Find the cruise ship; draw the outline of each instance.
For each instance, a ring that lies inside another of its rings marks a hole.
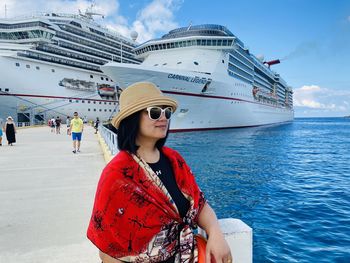
[[[174,131],[187,131],[257,126],[292,121],[294,117],[292,88],[281,78],[279,74],[271,70],[270,66],[279,62],[279,60],[265,61],[261,55],[257,57],[252,54],[242,41],[224,26],[209,24],[184,27],[173,30],[158,39],[149,40],[135,48],[136,58],[143,61],[141,64],[132,64],[109,62],[101,67],[102,71],[118,83],[121,89],[125,89],[129,84],[139,81],[149,81],[154,83],[165,93],[177,100],[179,104],[178,109],[172,118],[170,129]]]
[[[101,71],[100,66],[108,62],[138,64],[142,61],[135,58],[134,50],[136,37],[136,32],[130,39],[110,31],[95,22],[93,18],[98,15],[90,9],[83,13],[75,14],[43,13],[30,16],[7,19],[0,19],[0,121],[10,115],[14,118],[16,122],[33,124],[42,123],[51,118],[59,116],[64,120],[67,116],[71,116],[75,110],[86,120],[94,120],[97,116],[102,120],[107,120],[113,115],[118,107],[118,83],[112,78],[107,76]]]

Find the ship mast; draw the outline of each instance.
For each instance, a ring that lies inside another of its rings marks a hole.
[[[99,13],[93,12],[93,8],[95,5],[93,2],[90,6],[90,8],[89,6],[83,14],[79,8],[79,14],[80,16],[89,20],[94,20],[93,17],[94,16],[99,16],[103,18],[104,18],[104,15]]]

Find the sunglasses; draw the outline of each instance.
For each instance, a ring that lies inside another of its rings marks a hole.
[[[163,112],[166,119],[170,119],[173,112],[171,107],[167,107],[163,109],[162,108],[157,106],[152,106],[154,107],[147,107],[148,117],[152,120],[158,120],[162,116]]]

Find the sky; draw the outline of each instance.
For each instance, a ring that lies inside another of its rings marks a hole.
[[[350,0],[220,0],[122,0],[97,0],[93,1],[81,0],[0,0],[0,18],[7,18],[39,12],[45,12],[78,13],[78,9],[83,11],[93,3],[95,12],[103,14],[105,18],[98,18],[97,22],[101,23],[108,28],[128,37],[133,30],[139,33],[137,41],[141,43],[150,39],[160,37],[172,29],[184,26],[210,23],[223,25],[244,42],[252,54],[265,56],[265,60],[281,59],[281,64],[273,65],[272,69],[280,74],[285,81],[293,88],[295,117],[340,117],[350,115]]]

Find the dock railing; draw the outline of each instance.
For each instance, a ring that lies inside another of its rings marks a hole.
[[[224,218],[219,220],[220,227],[230,247],[234,263],[253,263],[253,233],[252,228],[245,224],[242,220],[233,218]],[[104,156],[106,160],[110,160],[114,155],[118,153],[117,140],[117,134],[101,124],[99,131],[101,138],[105,142],[99,142],[103,145],[107,145],[108,149],[103,149],[104,153],[109,152],[113,155],[108,157]],[[199,228],[199,233],[206,235],[205,231]]]
[[[108,148],[113,156],[114,155],[119,152],[117,145],[117,135],[112,131],[103,125],[102,124],[99,128],[99,131],[101,136],[104,140],[108,147]]]

